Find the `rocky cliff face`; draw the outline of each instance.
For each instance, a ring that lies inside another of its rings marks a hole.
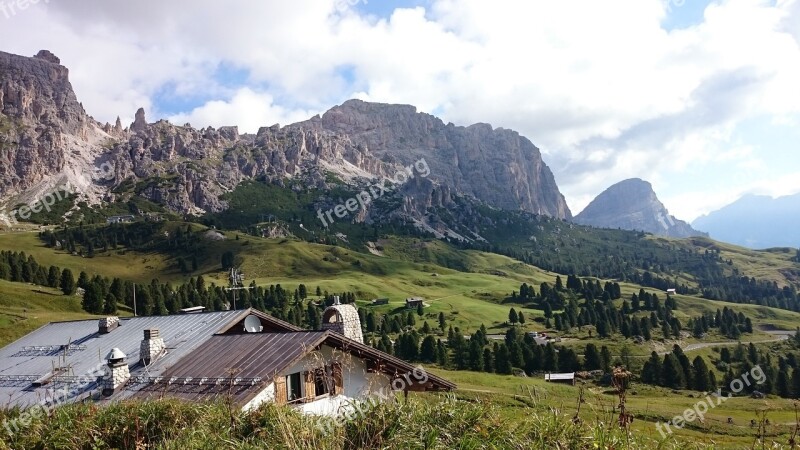
[[[658,235],[682,238],[694,236],[706,236],[705,234],[692,229],[690,225],[670,215],[665,206],[659,201],[650,183],[639,179],[631,179],[619,183],[611,187],[597,197],[586,209],[576,216],[574,221],[579,224],[605,228],[632,230],[649,232]]]
[[[243,181],[256,178],[279,182],[292,178],[301,178],[306,188],[330,188],[329,173],[349,184],[364,184],[383,177],[393,177],[402,168],[425,158],[431,176],[417,178],[403,186],[399,213],[420,220],[433,208],[447,208],[455,196],[465,196],[498,208],[518,210],[568,219],[572,215],[537,147],[517,133],[480,124],[465,128],[444,123],[431,115],[417,113],[415,107],[350,101],[308,121],[284,127],[264,127],[255,135],[241,135],[236,127],[196,129],[163,121],[148,123],[144,109],[137,112],[135,122],[125,129],[121,123],[101,125],[88,116],[78,102],[68,79],[68,71],[51,52],[43,51],[32,59],[0,52],[0,199],[7,204],[25,197],[34,198],[59,179],[69,179],[89,202],[124,200],[118,196],[139,195],[181,213],[219,212],[229,208],[220,196],[236,188]],[[120,185],[135,186],[134,192],[119,194]],[[358,219],[370,220],[370,211],[364,211]],[[94,176],[100,167],[107,171],[103,177]]]
[[[494,129],[488,124],[477,124],[466,128],[444,123],[434,116],[417,112],[414,106],[378,104],[352,100],[327,112],[323,116],[298,125],[333,134],[344,134],[360,147],[383,161],[408,165],[423,158],[429,163],[431,172],[430,178],[439,184],[450,187],[453,192],[467,195],[498,208],[523,211],[567,219],[571,218],[571,213],[557,186],[552,173],[543,161],[540,151],[529,140],[510,130]]]

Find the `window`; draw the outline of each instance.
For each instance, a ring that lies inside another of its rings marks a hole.
[[[301,375],[299,372],[287,376],[287,400],[290,402],[296,401],[302,399]]]
[[[314,384],[315,396],[318,397],[329,393],[328,377],[324,368],[314,370]]]

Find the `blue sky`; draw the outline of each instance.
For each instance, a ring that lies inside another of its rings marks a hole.
[[[800,0],[624,0],[600,2],[593,0],[302,0],[160,1],[84,0],[78,4],[63,2],[40,3],[0,22],[3,50],[31,56],[44,47],[56,53],[70,69],[72,84],[88,112],[101,121],[113,122],[118,115],[129,124],[137,108],[144,107],[151,122],[162,118],[199,127],[237,125],[244,131],[304,120],[350,98],[411,105],[462,126],[482,122],[518,131],[539,146],[574,214],[610,185],[633,176],[651,181],[665,204],[676,216],[688,220],[732,202],[745,193],[780,195],[800,192],[800,89]]]

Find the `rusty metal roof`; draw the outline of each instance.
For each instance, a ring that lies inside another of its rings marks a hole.
[[[220,395],[231,395],[237,404],[244,404],[269,384],[278,373],[296,363],[319,346],[331,335],[326,332],[290,332],[288,333],[262,333],[213,336],[202,346],[187,355],[178,363],[164,373],[162,379],[155,383],[151,380],[146,380],[142,383],[131,383],[128,388],[136,391],[132,398],[145,398],[164,395],[190,400],[201,400]]]

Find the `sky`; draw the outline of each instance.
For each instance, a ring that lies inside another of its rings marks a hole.
[[[151,123],[162,118],[199,127],[237,125],[244,131],[305,120],[351,98],[411,105],[459,126],[480,122],[518,131],[540,148],[574,214],[580,212],[595,196],[616,182],[635,177],[649,180],[672,214],[687,221],[726,205],[747,193],[777,196],[800,193],[800,0],[455,0],[136,0],[0,0],[0,50],[30,56],[42,49],[52,50],[69,69],[73,85],[86,110],[99,121],[131,123],[136,109],[143,106]]]

